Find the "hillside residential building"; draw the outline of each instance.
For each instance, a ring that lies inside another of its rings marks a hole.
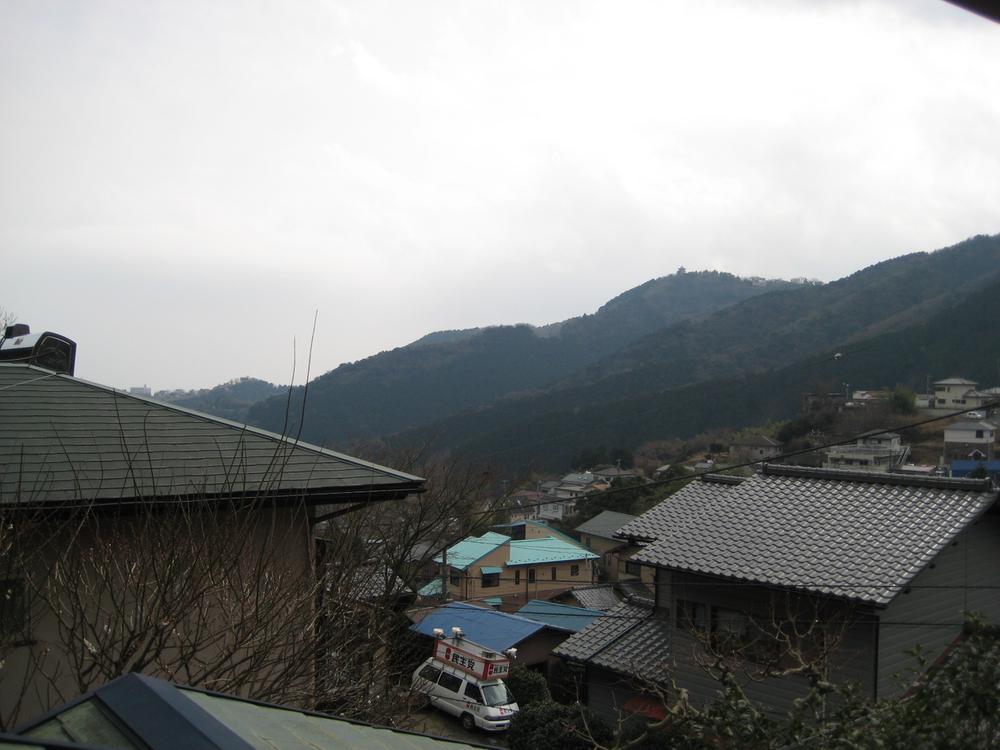
[[[947,464],[955,460],[993,460],[996,456],[996,448],[997,426],[991,422],[983,421],[959,421],[946,426],[944,432],[944,459]]]
[[[615,532],[623,526],[637,518],[632,515],[610,511],[602,511],[601,513],[574,529],[583,545],[601,556],[601,565],[608,579],[613,581],[618,579],[618,569],[617,560],[611,558],[611,553],[620,548],[626,546],[626,542],[614,536]]]
[[[986,404],[1000,400],[1000,388],[991,388],[979,390],[977,382],[959,377],[954,377],[934,382],[934,408],[945,410],[976,410],[981,408]]]
[[[589,472],[567,474],[550,493],[555,497],[561,499],[575,499],[589,493],[608,489],[610,483]]]
[[[314,528],[326,513],[332,515],[377,501],[397,501],[424,490],[424,479],[318,447],[30,365],[0,362],[0,487],[2,590],[0,597],[0,656],[4,663],[0,710],[8,722],[17,713],[22,720],[49,709],[51,696],[74,696],[79,690],[70,665],[79,659],[75,641],[67,643],[65,634],[94,641],[113,629],[76,632],[66,627],[67,598],[80,588],[53,599],[37,594],[55,579],[47,575],[57,563],[63,578],[125,598],[139,594],[114,590],[126,575],[94,581],[98,561],[109,558],[148,576],[148,585],[194,584],[197,566],[212,564],[204,559],[186,559],[171,579],[171,570],[178,565],[173,548],[158,549],[166,538],[182,545],[200,529],[240,529],[246,535],[234,540],[214,539],[204,556],[239,563],[267,559],[275,580],[297,578],[307,586],[317,586],[318,566]],[[198,606],[203,630],[218,620],[231,628],[235,611],[221,617],[209,593],[176,612],[176,628],[184,628],[183,618]],[[77,609],[67,609],[84,626],[91,601],[84,594]],[[192,662],[211,658],[217,643],[192,653]],[[304,617],[312,617],[315,600],[307,591]],[[288,645],[307,655],[312,644],[298,641]],[[245,518],[259,519],[256,526],[239,526]],[[44,655],[44,675],[36,668]],[[307,684],[311,668],[300,675]]]
[[[615,480],[633,480],[640,479],[641,475],[637,471],[630,469],[624,469],[619,466],[613,465],[598,467],[590,471],[597,480],[605,482],[610,485]]]
[[[633,559],[656,570],[655,601],[650,607],[633,600],[622,604],[559,646],[554,654],[583,667],[589,706],[610,719],[622,708],[643,712],[642,681],[674,679],[696,705],[713,701],[720,686],[702,668],[710,651],[739,664],[748,697],[766,711],[784,711],[808,689],[802,676],[771,676],[788,661],[789,651],[775,648],[774,627],[790,637],[796,652],[819,661],[834,683],[852,681],[871,698],[892,697],[905,689],[896,676],[918,666],[911,649],[919,645],[931,663],[963,634],[963,612],[979,611],[991,622],[1000,619],[1000,514],[989,481],[909,477],[764,464],[761,473],[746,479],[706,477],[691,483],[618,532],[643,547]]]
[[[743,463],[751,461],[765,461],[781,454],[781,443],[764,435],[754,434],[733,441],[729,447],[729,459],[731,463]]]
[[[532,599],[547,599],[574,586],[592,584],[596,579],[595,561],[599,558],[567,536],[536,522],[520,522],[509,526],[523,530],[524,537],[517,539],[510,535],[489,531],[478,537],[471,536],[447,549],[445,554],[434,559],[442,565],[442,577],[447,577],[447,598],[463,600],[500,598],[505,605],[522,605]],[[431,594],[431,587],[420,590],[422,595]]]
[[[827,468],[882,472],[891,471],[903,464],[909,456],[910,447],[901,443],[901,437],[896,433],[888,432],[858,438],[853,444],[836,446],[827,450],[825,454],[823,466]]]

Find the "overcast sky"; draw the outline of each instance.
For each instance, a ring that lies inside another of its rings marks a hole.
[[[0,305],[39,330],[56,330],[78,341],[77,375],[115,386],[205,387],[245,374],[288,383],[297,339],[300,383],[314,311],[319,311],[312,375],[415,339],[432,330],[518,322],[545,323],[588,312],[625,289],[683,266],[752,275],[834,279],[888,257],[949,245],[975,234],[1000,232],[1000,26],[937,0],[603,2],[426,2],[325,2],[0,0]]]

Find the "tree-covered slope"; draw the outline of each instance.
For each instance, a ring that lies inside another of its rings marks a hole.
[[[679,273],[650,281],[615,298],[594,313],[540,328],[524,325],[432,333],[409,345],[341,366],[309,384],[303,439],[329,444],[393,433],[433,422],[466,409],[482,408],[502,398],[533,391],[628,345],[642,336],[679,320],[694,319],[762,293],[797,286],[788,282],[744,279],[720,272]],[[252,424],[279,431],[284,427],[287,402],[283,395],[252,406],[247,417]],[[292,392],[290,432],[297,432],[303,388]]]
[[[241,378],[211,388],[189,391],[159,391],[155,395],[158,400],[170,402],[180,406],[240,422],[245,422],[251,405],[287,392],[287,388],[254,378]]]
[[[987,382],[1000,381],[997,366],[1000,349],[1000,237],[978,238],[947,250],[888,261],[824,287],[775,293],[739,304],[699,323],[675,325],[641,342],[651,349],[649,366],[638,355],[639,343],[626,352],[635,359],[634,369],[592,382],[565,383],[558,390],[497,403],[493,407],[454,417],[400,437],[517,465],[562,466],[577,451],[597,445],[637,445],[650,439],[686,436],[717,427],[739,427],[793,415],[801,392],[820,387],[876,387],[901,383],[921,388],[926,380],[958,373]],[[810,310],[799,298],[812,295],[818,306]],[[719,320],[735,327],[744,319],[739,331],[727,333]],[[674,347],[655,348],[656,341],[671,340]],[[724,345],[712,337],[713,332],[726,340]],[[670,362],[671,352],[681,363]]]

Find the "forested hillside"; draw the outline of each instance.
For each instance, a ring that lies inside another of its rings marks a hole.
[[[718,272],[681,272],[647,282],[612,299],[595,313],[539,328],[525,325],[437,332],[403,347],[342,366],[314,380],[309,386],[303,439],[328,444],[384,435],[434,422],[467,409],[483,408],[501,399],[532,392],[626,346],[647,334],[681,320],[695,320],[730,305],[772,291],[800,286],[785,281],[749,280]],[[247,415],[250,423],[280,432],[284,424],[287,402],[284,395],[253,406]],[[297,432],[303,388],[293,390],[289,432]],[[570,294],[572,290],[553,290],[553,294]]]
[[[846,382],[855,387],[877,387],[903,384],[921,392],[928,377],[932,380],[959,374],[989,385],[999,385],[1000,329],[1000,280],[996,279],[966,297],[955,296],[949,305],[919,324],[817,353],[791,365],[771,371],[697,383],[653,393],[624,394],[616,399],[566,404],[547,409],[544,399],[526,399],[469,415],[462,415],[397,438],[414,442],[433,440],[437,446],[497,464],[520,468],[556,469],[568,466],[572,455],[596,445],[637,445],[648,440],[690,436],[714,428],[737,428],[795,416],[801,392],[839,390]]]

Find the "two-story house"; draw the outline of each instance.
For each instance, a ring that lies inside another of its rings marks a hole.
[[[258,621],[298,607],[287,628],[288,642],[275,641],[275,652],[302,654],[305,664],[292,679],[302,691],[310,690],[322,546],[314,538],[315,525],[324,518],[381,501],[399,501],[424,490],[424,479],[336,452],[31,365],[2,362],[0,366],[0,655],[3,664],[0,716],[7,722],[49,709],[53,700],[79,693],[84,676],[89,686],[98,685],[119,660],[124,670],[171,674],[177,653],[187,653],[187,679],[193,682],[202,676],[195,664],[216,669],[215,684],[222,684],[223,672],[249,686],[273,678],[284,665],[244,674],[253,662],[241,648]],[[256,659],[269,658],[259,638]],[[282,624],[273,618],[267,625],[277,633]],[[81,652],[91,650],[90,663],[81,662]],[[145,644],[137,653],[126,650],[135,643]]]
[[[447,582],[447,598],[463,600],[473,599],[486,600],[499,599],[503,604],[520,606],[532,599],[547,599],[572,587],[592,584],[596,579],[595,562],[599,556],[585,549],[574,540],[537,522],[520,522],[511,525],[510,531],[525,535],[520,538],[491,531],[478,537],[469,536],[434,559],[442,565],[442,576]],[[441,589],[439,585],[421,589],[421,594],[439,593]]]
[[[890,471],[904,463],[910,452],[909,446],[902,444],[900,435],[893,432],[882,432],[857,438],[854,443],[836,446],[827,450],[824,456],[823,468],[845,469],[872,472],[883,472]]]
[[[619,562],[615,552],[628,544],[615,536],[615,531],[637,518],[632,515],[610,511],[602,511],[601,513],[576,527],[574,531],[578,534],[580,540],[587,548],[601,556],[601,566],[608,580],[614,581],[618,579],[619,567]]]
[[[996,457],[996,448],[997,426],[991,422],[963,420],[947,425],[944,430],[944,462],[949,463],[956,460],[963,460],[990,461]]]
[[[766,464],[758,475],[745,479],[707,477],[691,483],[618,532],[642,548],[633,559],[656,570],[655,605],[626,602],[563,643],[554,653],[584,669],[588,705],[607,716],[640,701],[643,683],[669,684],[670,677],[698,703],[712,702],[720,686],[707,668],[715,657],[722,659],[737,673],[749,698],[768,711],[783,711],[808,690],[805,672],[774,676],[803,662],[813,666],[824,680],[855,683],[871,698],[895,696],[905,689],[896,676],[918,666],[910,650],[919,645],[932,662],[961,636],[966,612],[977,611],[994,622],[1000,618],[1000,515],[988,481],[906,477]]]

